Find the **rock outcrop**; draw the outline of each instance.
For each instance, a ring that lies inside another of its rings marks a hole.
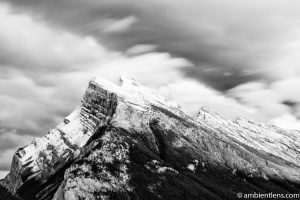
[[[80,106],[44,137],[38,138],[27,146],[19,149],[14,155],[10,173],[0,184],[10,192],[26,200],[87,200],[110,199],[116,200],[131,199],[161,199],[165,200],[172,199],[237,199],[237,192],[246,193],[300,193],[300,132],[284,130],[275,126],[261,123],[257,123],[245,118],[239,118],[232,121],[226,120],[206,108],[201,109],[197,118],[192,117],[180,110],[178,106],[157,95],[151,90],[132,80],[122,79],[121,87],[100,78],[96,78],[90,82]]]

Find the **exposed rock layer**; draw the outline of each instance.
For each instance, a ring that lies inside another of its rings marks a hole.
[[[226,120],[205,108],[201,109],[197,118],[193,118],[180,110],[177,106],[154,94],[151,90],[140,85],[134,81],[123,79],[121,87],[99,78],[91,81],[85,94],[81,105],[54,129],[50,130],[44,138],[38,138],[29,145],[18,150],[14,156],[10,173],[0,184],[5,187],[12,193],[29,200],[52,200],[142,199],[235,199],[238,192],[247,193],[255,192],[300,193],[300,133],[296,131],[287,131],[271,125],[254,122],[245,118],[239,118],[233,121]]]

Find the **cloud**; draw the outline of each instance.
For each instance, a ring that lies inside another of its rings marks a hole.
[[[129,55],[135,55],[142,54],[155,51],[157,47],[158,46],[146,44],[137,44],[133,46],[128,49],[127,49],[126,53]]]
[[[0,171],[0,179],[6,178],[5,177],[8,173],[8,171]]]
[[[283,115],[282,115],[271,120],[271,124],[272,123],[278,126],[279,127],[286,129],[293,130],[300,130],[300,122],[295,118],[296,117],[290,114],[285,114]]]
[[[192,68],[182,68],[182,73],[221,91],[225,91],[238,85],[246,82],[259,80],[272,81],[299,73],[299,35],[299,23],[300,15],[296,8],[300,6],[297,1],[270,0],[265,1],[253,0],[244,1],[232,0],[221,2],[216,0],[186,1],[160,1],[156,0],[152,1],[146,0],[142,4],[136,0],[122,1],[118,0],[108,1],[96,1],[88,0],[83,2],[78,0],[47,1],[43,0],[38,2],[34,0],[22,1],[12,0],[8,1],[15,6],[17,12],[24,12],[43,20],[54,27],[59,27],[79,34],[92,36],[109,48],[119,51],[124,51],[137,44],[148,44],[157,46],[157,51],[168,52],[173,55],[186,58],[196,65]],[[107,27],[118,30],[118,34],[107,34]],[[282,70],[283,66],[287,70]]]
[[[276,125],[286,128],[291,129],[299,129],[300,122],[298,120],[300,117],[300,94],[296,92],[300,85],[300,79],[296,78],[291,78],[287,79],[279,80],[268,84],[261,82],[251,82],[240,85],[235,87],[227,92],[228,96],[236,99],[245,104],[258,110],[262,117],[264,116]]]
[[[20,135],[18,134],[16,129],[2,129],[4,128],[0,129],[0,151],[6,150],[9,149],[15,149],[20,145],[24,145],[31,141],[34,138],[31,136],[24,135],[26,136]]]
[[[209,87],[194,80],[178,79],[175,81],[165,85],[158,88],[158,92],[159,92],[164,96],[180,104],[184,110],[191,114],[196,115],[199,111],[202,106],[208,107],[217,112],[227,119],[231,119],[235,118],[239,116],[247,116],[253,118],[259,117],[255,115],[255,109],[251,109],[241,104],[234,99],[226,97],[221,93],[210,88]]]
[[[126,75],[140,80],[144,83],[154,83],[154,85],[164,84],[174,78],[180,76],[179,68],[190,64],[186,59],[173,57],[169,53],[150,52],[146,54],[141,54],[127,56],[127,54],[108,50],[91,37],[78,35],[64,30],[52,28],[42,22],[32,18],[28,15],[16,13],[12,13],[9,7],[4,5],[0,5],[0,40],[4,41],[1,46],[0,61],[0,67],[3,72],[0,77],[0,126],[4,128],[16,129],[23,134],[36,135],[44,135],[47,129],[51,128],[59,121],[78,105],[89,80],[96,75],[101,75],[109,79],[117,81],[121,75]],[[145,74],[155,74],[154,77],[149,76],[145,79]]]
[[[281,98],[281,101],[287,101],[296,102],[300,102],[300,94],[297,92],[296,92],[300,87],[300,78],[298,77],[290,77],[292,78],[288,78],[276,81],[271,84],[271,89],[279,93]]]
[[[13,156],[16,150],[17,149],[8,149],[10,150],[0,151],[0,171],[8,171],[10,168]]]
[[[105,22],[99,25],[102,27],[102,32],[108,34],[116,34],[125,32],[129,30],[132,25],[138,21],[139,20],[135,17],[133,16],[129,16],[124,18],[116,20],[117,19],[111,19],[104,21]]]
[[[32,136],[20,133],[15,129],[7,129],[1,128],[3,129],[0,129],[0,180],[2,174],[6,173],[1,171],[2,170],[9,170],[14,152],[19,148],[28,144],[35,138]]]

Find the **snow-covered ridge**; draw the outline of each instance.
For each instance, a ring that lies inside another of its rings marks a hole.
[[[238,117],[234,120],[228,120],[224,119],[217,114],[210,110],[206,108],[202,108],[198,115],[198,119],[207,123],[211,127],[222,130],[222,133],[229,137],[234,141],[252,148],[270,155],[280,158],[293,164],[300,167],[300,156],[299,152],[294,150],[300,149],[300,131],[288,131],[270,124],[259,123],[245,117]]]
[[[105,125],[113,113],[107,113],[106,110],[113,110],[110,104],[91,102],[93,99],[107,99],[107,102],[111,102],[112,96],[106,96],[108,91],[115,93],[118,91],[113,89],[114,88],[113,84],[106,81],[104,79],[100,82],[98,77],[97,82],[101,87],[97,90],[91,89],[92,81],[87,89],[81,105],[79,106],[56,127],[48,132],[46,136],[40,138],[36,138],[32,143],[25,147],[19,149],[14,155],[10,172],[7,177],[3,180],[2,184],[10,191],[14,193],[18,190],[29,180],[33,178],[46,179],[62,168],[67,164],[73,161],[79,153],[81,148],[83,147],[96,130],[98,128]],[[50,174],[48,170],[52,171]]]
[[[120,86],[115,84],[100,77],[96,77],[92,79],[90,83],[95,84],[104,89],[108,91],[112,92],[116,94],[120,97],[122,97],[127,101],[133,104],[135,104],[141,106],[146,106],[150,104],[151,104],[168,108],[173,109],[179,109],[180,106],[173,102],[167,100],[162,96],[157,93],[153,90],[149,88],[142,85],[136,81],[122,76],[120,79]]]
[[[18,150],[14,156],[10,172],[1,184],[14,194],[31,199],[46,200],[76,200],[83,196],[87,196],[91,199],[97,199],[94,193],[104,198],[111,190],[128,193],[134,192],[135,188],[130,184],[134,177],[130,172],[138,170],[147,170],[142,173],[150,173],[154,176],[164,177],[168,174],[175,177],[171,180],[177,180],[176,177],[191,173],[195,176],[209,176],[208,172],[216,170],[232,179],[237,178],[232,184],[244,185],[239,178],[235,177],[238,171],[248,177],[266,181],[273,179],[295,183],[300,183],[300,135],[298,131],[289,131],[270,125],[256,122],[242,117],[232,121],[224,119],[216,113],[205,107],[201,108],[197,117],[193,117],[180,110],[179,106],[167,100],[150,89],[131,79],[121,78],[121,85],[117,85],[97,76],[90,82],[80,105],[56,127],[48,132],[46,136],[36,139],[29,145]],[[149,183],[147,188],[153,192],[164,184]],[[114,162],[118,163],[113,167],[118,173],[109,170]],[[132,168],[131,162],[137,167],[140,163],[142,168]],[[138,154],[138,161],[133,155]],[[140,184],[134,183],[135,187]]]

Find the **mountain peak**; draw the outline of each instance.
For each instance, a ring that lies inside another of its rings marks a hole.
[[[235,199],[237,192],[249,193],[254,192],[266,193],[275,191],[281,193],[300,193],[300,167],[300,136],[297,132],[285,130],[246,119],[226,120],[206,107],[201,108],[197,118],[192,117],[180,110],[178,106],[170,102],[150,89],[131,79],[121,77],[121,85],[114,84],[100,77],[91,80],[80,105],[68,116],[45,136],[34,140],[31,144],[18,150],[13,157],[10,173],[1,183],[9,192],[25,199],[32,200],[129,199],[200,199]]]

